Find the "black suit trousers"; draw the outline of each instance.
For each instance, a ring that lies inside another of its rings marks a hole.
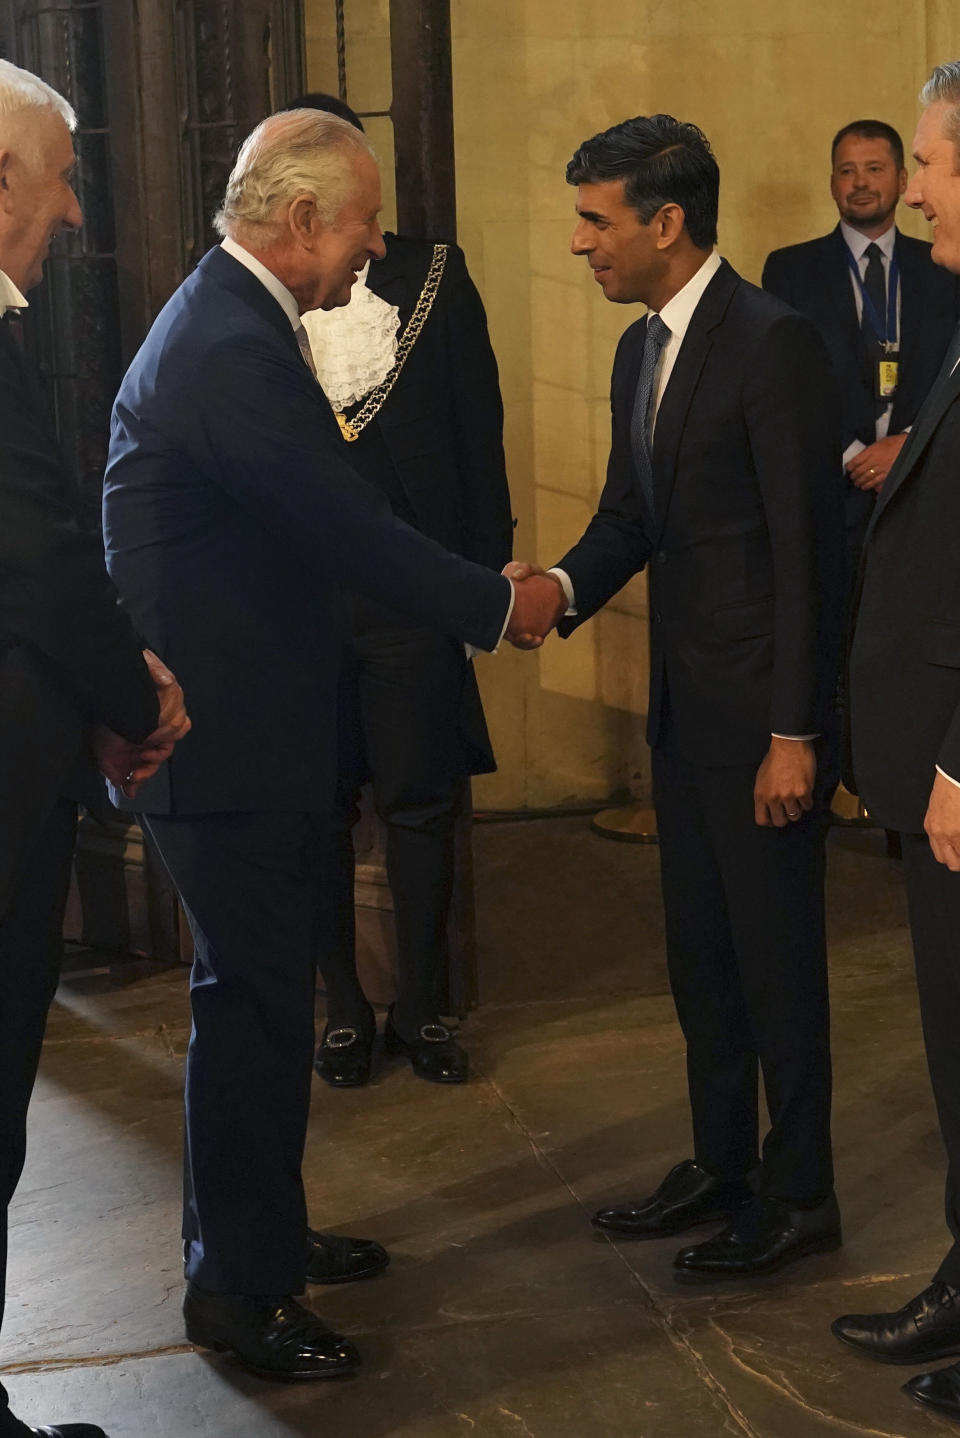
[[[833,1187],[830,1129],[831,1075],[824,907],[826,796],[836,780],[822,764],[814,810],[784,829],[762,828],[755,823],[753,795],[757,766],[707,767],[684,760],[670,735],[653,752],[653,783],[659,834],[669,976],[686,1047],[696,1161],[712,1173],[733,1178],[751,1171],[758,1163],[758,1069],[762,1072],[771,1127],[762,1147],[762,1191],[787,1200],[810,1202],[827,1195]]]
[[[954,1241],[935,1276],[960,1288],[960,1043],[960,876],[935,860],[926,834],[903,833],[901,837],[911,931],[923,1029],[929,1071],[948,1161],[946,1188],[946,1220]]]
[[[375,810],[386,826],[386,867],[394,905],[399,977],[394,1023],[409,1038],[441,1011],[448,914],[453,890],[455,821],[463,796],[468,767],[460,727],[461,698],[467,661],[461,643],[415,625],[369,601],[354,600],[353,635],[345,647],[341,675],[340,709],[341,745],[331,867],[335,889],[331,928],[319,950],[319,965],[328,997],[330,1027],[363,1021],[367,1006],[357,981],[354,948],[353,850],[351,837],[360,782],[370,777]]]
[[[0,1317],[2,1321],[7,1251],[7,1211],[25,1162],[27,1110],[37,1071],[49,1006],[55,993],[61,967],[63,918],[69,882],[76,823],[76,805],[63,799],[53,809],[32,849],[9,906],[0,922]],[[0,1383],[0,1435],[23,1431],[9,1413],[6,1391]]]
[[[157,845],[181,896],[194,939],[195,955],[191,983],[192,1030],[186,1063],[186,1126],[183,1234],[187,1277],[212,1292],[278,1295],[301,1292],[305,1281],[307,1212],[301,1172],[309,1105],[314,1035],[316,956],[327,884],[328,814],[281,813],[218,813],[180,818],[147,816],[143,821]]]

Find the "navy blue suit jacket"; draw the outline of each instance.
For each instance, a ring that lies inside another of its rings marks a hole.
[[[194,727],[163,771],[139,792],[135,807],[148,814],[327,809],[336,767],[336,697],[342,629],[341,585],[357,590],[485,650],[497,645],[511,593],[504,577],[457,557],[392,516],[387,500],[349,468],[332,410],[304,363],[287,315],[255,276],[217,246],[164,307],[123,381],[114,409],[104,500],[104,525],[108,565],[124,604],[146,641],[170,664],[184,688]]]
[[[844,240],[839,225],[828,235],[771,252],[764,266],[762,286],[813,321],[826,345],[841,396],[843,449],[856,439],[867,445],[875,440],[875,413],[871,372],[861,334]],[[937,375],[960,314],[960,286],[956,277],[930,260],[931,245],[896,232],[895,254],[900,270],[901,320],[900,353],[900,381],[890,417],[889,434],[898,434],[912,425]],[[861,539],[874,505],[874,494],[860,491],[847,481],[847,527]]]

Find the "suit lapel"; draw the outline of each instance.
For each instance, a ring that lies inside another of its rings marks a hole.
[[[687,417],[701,373],[714,342],[714,331],[721,322],[740,278],[727,262],[723,261],[708,285],[690,321],[657,413],[653,447],[653,476],[658,538],[664,526],[676,477],[678,451]]]
[[[817,276],[817,283],[822,292],[823,312],[829,316],[839,316],[849,344],[855,353],[862,353],[863,343],[849,265],[848,250],[839,225],[825,239],[824,243],[830,261]]]

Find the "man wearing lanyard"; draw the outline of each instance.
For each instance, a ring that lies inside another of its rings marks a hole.
[[[831,190],[841,221],[829,235],[772,252],[764,267],[762,285],[815,322],[826,344],[840,386],[843,409],[843,465],[848,482],[845,500],[849,571],[853,576],[875,499],[937,374],[960,311],[956,277],[932,264],[929,244],[900,234],[895,224],[895,210],[906,185],[903,144],[898,132],[882,121],[867,120],[848,123],[833,140]]]

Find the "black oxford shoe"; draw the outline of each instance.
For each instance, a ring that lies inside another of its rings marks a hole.
[[[960,1421],[960,1365],[955,1364],[943,1369],[915,1376],[903,1385],[902,1391],[919,1403],[943,1415]]]
[[[372,1049],[374,1034],[356,1026],[344,1026],[333,1029],[328,1026],[324,1031],[321,1044],[317,1049],[314,1062],[314,1068],[319,1077],[332,1087],[343,1088],[362,1086],[368,1082],[370,1075]]]
[[[410,1059],[414,1073],[421,1078],[434,1083],[462,1083],[468,1081],[469,1063],[466,1052],[454,1039],[452,1031],[440,1021],[422,1024],[416,1039],[409,1041],[402,1037],[394,1027],[391,1013],[388,1017],[384,1033],[384,1047],[387,1054],[402,1055]]]
[[[296,1380],[321,1379],[347,1374],[359,1365],[359,1354],[350,1342],[328,1328],[316,1316],[291,1297],[258,1297],[209,1293],[188,1282],[184,1303],[187,1341],[198,1346],[232,1354],[246,1368],[263,1377]]]
[[[898,1310],[890,1313],[844,1315],[834,1321],[830,1329],[839,1340],[876,1359],[895,1364],[922,1363],[960,1354],[960,1291],[941,1281],[936,1281]]]
[[[748,1179],[725,1180],[714,1177],[692,1160],[686,1160],[672,1169],[652,1195],[636,1203],[626,1203],[597,1211],[592,1220],[593,1226],[602,1232],[624,1237],[645,1239],[674,1234],[707,1221],[727,1219],[735,1209],[754,1197]]]
[[[85,1424],[68,1424],[55,1426],[45,1426],[37,1428],[29,1428],[28,1432],[41,1438],[108,1438],[103,1429],[93,1425]]]
[[[772,1272],[809,1254],[835,1250],[842,1245],[840,1217],[836,1197],[832,1194],[813,1209],[795,1209],[784,1201],[770,1197],[759,1198],[742,1208],[720,1233],[702,1243],[681,1251],[675,1258],[675,1277],[681,1281],[747,1277]]]
[[[383,1271],[390,1262],[389,1254],[379,1243],[367,1239],[320,1233],[308,1228],[308,1256],[306,1274],[307,1282],[317,1284],[334,1284],[350,1282],[370,1277]]]

